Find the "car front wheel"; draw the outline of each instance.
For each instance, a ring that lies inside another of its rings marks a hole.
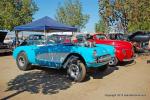
[[[20,52],[17,57],[16,62],[19,69],[25,71],[31,69],[31,64],[30,64],[26,55],[25,52]]]
[[[118,59],[115,57],[113,57],[109,62],[110,67],[111,66],[114,66],[118,64]]]
[[[77,82],[80,82],[84,80],[86,75],[86,70],[85,66],[82,61],[76,59],[74,60],[69,63],[68,62],[67,72],[70,78]]]

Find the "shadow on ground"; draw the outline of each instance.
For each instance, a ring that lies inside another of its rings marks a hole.
[[[120,67],[128,67],[133,65],[136,64],[136,61],[131,61],[127,62],[122,62],[120,63],[116,66],[110,66],[106,69],[104,71],[102,70],[95,70],[91,72],[89,72],[87,79],[88,80],[90,80],[90,77],[93,77],[93,79],[102,79],[106,76],[111,74],[112,73],[116,70],[119,70]]]
[[[4,98],[5,99],[7,99],[19,94],[25,91],[35,94],[36,93],[42,93],[46,95],[47,94],[55,94],[60,92],[60,90],[64,90],[68,88],[72,85],[72,83],[68,78],[64,72],[65,71],[57,70],[49,69],[45,69],[41,71],[37,71],[33,70],[32,72],[28,72],[24,74],[20,75],[19,75],[14,79],[12,79],[12,80],[8,82],[8,87],[6,91],[14,91],[14,90],[17,92],[9,96]]]
[[[34,67],[34,68],[32,71],[24,73],[26,74],[19,75],[15,78],[9,81],[8,83],[8,87],[6,91],[16,91],[16,92],[8,96],[3,98],[2,100],[5,100],[15,96],[23,92],[29,92],[33,94],[40,93],[41,93],[45,95],[49,94],[49,95],[53,94],[57,94],[58,93],[62,90],[65,90],[69,88],[73,85],[73,82],[67,77],[66,72],[65,70],[59,70],[44,68],[39,67],[35,66]],[[90,77],[93,77],[93,79],[103,79],[103,77],[104,77],[114,72],[114,71],[119,69],[118,67],[114,66],[113,67],[109,67],[105,70],[95,70],[87,73],[87,77],[84,82],[90,80]],[[35,71],[34,69],[36,69]],[[38,70],[37,72],[37,68]]]
[[[114,72],[114,71],[120,69],[118,67],[114,66],[112,67],[108,67],[107,69],[103,70],[98,70],[98,69],[88,73],[89,76],[86,78],[93,77],[93,79],[103,79],[103,77],[104,77]],[[89,79],[88,78],[88,80],[89,80]]]
[[[118,66],[126,67],[131,66],[136,64],[136,61],[134,60],[126,62],[119,62]]]

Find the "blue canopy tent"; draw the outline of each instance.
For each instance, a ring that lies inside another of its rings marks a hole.
[[[32,22],[25,25],[17,26],[13,29],[16,31],[35,31],[50,32],[55,32],[58,31],[56,32],[60,31],[58,32],[62,31],[64,32],[68,31],[73,32],[77,31],[77,28],[69,26],[59,23],[58,22],[54,20],[49,17],[45,16],[47,17],[44,17],[38,20]]]
[[[46,33],[51,32],[76,32],[77,30],[77,28],[65,25],[56,21],[51,18],[47,16],[42,18],[27,24],[19,26],[17,26],[14,28],[17,40],[18,42],[18,32],[23,31],[29,31],[40,32],[44,32],[44,33],[46,37],[44,38],[48,37],[46,35]],[[16,43],[16,47],[17,45],[19,43]]]

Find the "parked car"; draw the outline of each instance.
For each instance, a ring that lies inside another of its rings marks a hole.
[[[110,61],[112,56],[114,56],[114,47],[112,46],[106,46],[104,49],[104,45],[103,47],[97,46],[90,46],[84,45],[80,43],[64,42],[64,38],[62,38],[62,36],[59,37],[55,35],[53,35],[47,40],[47,44],[39,45],[37,44],[25,46],[20,46],[15,49],[13,53],[13,56],[16,61],[17,65],[20,70],[26,70],[31,69],[32,65],[38,65],[44,67],[59,69],[63,68],[68,70],[67,71],[67,72],[71,79],[78,82],[83,81],[85,78],[86,73],[88,69],[92,67],[95,68],[107,68],[107,65],[109,61]],[[109,51],[106,49],[105,48],[109,48]]]
[[[91,40],[90,38],[89,41],[94,42],[97,44],[104,44],[111,45],[115,47],[115,56],[109,63],[109,65],[115,65],[119,62],[117,61],[121,62],[125,62],[134,60],[136,56],[135,55],[132,44],[130,42],[118,40],[111,40],[108,38],[107,38],[105,34],[94,34]]]
[[[145,52],[150,51],[150,34],[145,32],[140,31],[136,31],[138,32],[133,33],[129,36],[128,40],[133,44],[135,52],[143,52],[141,53]]]
[[[113,33],[115,34],[108,34],[108,38],[112,40],[127,40],[128,38],[129,37],[125,34],[117,33]]]
[[[5,37],[4,42],[3,43],[12,45],[13,41],[11,38],[12,37]]]
[[[7,32],[1,31],[0,32],[0,53],[11,52],[12,50],[11,45],[4,43],[4,40],[7,34]]]
[[[45,36],[41,34],[33,34],[29,35],[27,39],[26,39],[21,42],[20,41],[20,46],[29,45],[43,44],[45,42],[44,39],[45,41]]]

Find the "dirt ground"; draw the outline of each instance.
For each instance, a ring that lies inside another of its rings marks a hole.
[[[0,99],[5,100],[9,99],[12,100],[49,100],[103,100],[150,100],[150,62],[148,65],[146,60],[150,60],[150,56],[142,56],[137,58],[135,62],[128,64],[123,63],[115,67],[110,67],[105,71],[95,71],[89,72],[87,77],[85,81],[81,83],[79,83],[71,82],[66,76],[64,71],[56,70],[41,68],[40,69],[35,67],[33,70],[27,71],[21,71],[17,68],[16,64],[11,55],[6,55],[8,56],[0,56]]]

